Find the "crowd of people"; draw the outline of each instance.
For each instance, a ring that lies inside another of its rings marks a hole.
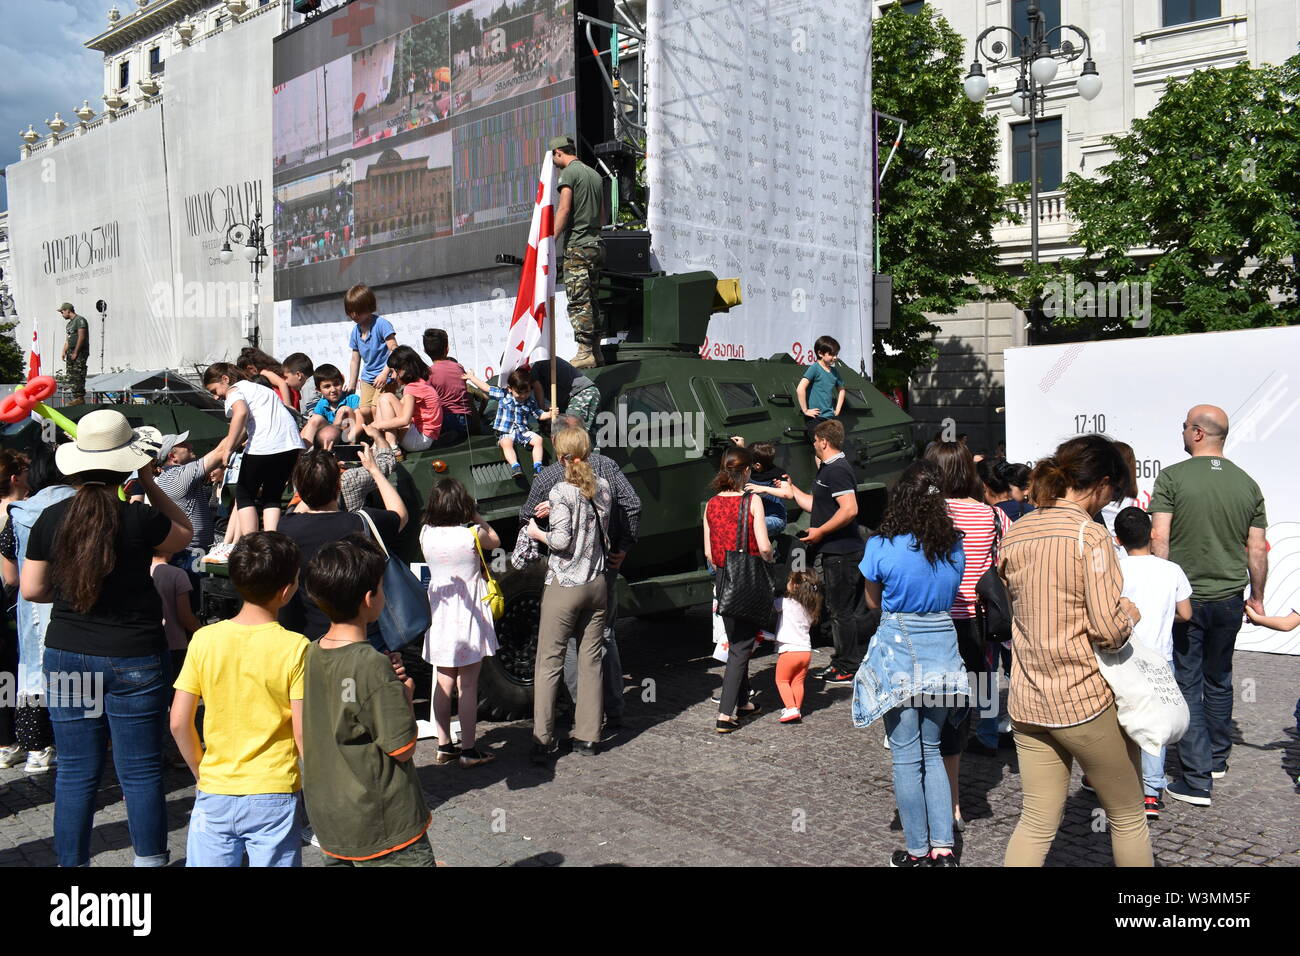
[[[403,595],[388,558],[413,520],[426,566],[429,621],[414,641],[433,673],[434,764],[476,768],[497,758],[477,741],[478,681],[483,659],[498,653],[490,552],[506,545],[456,478],[436,479],[421,510],[413,514],[391,478],[403,454],[461,442],[486,424],[473,385],[499,402],[493,429],[518,481],[528,488],[510,561],[516,569],[546,558],[535,666],[532,762],[547,765],[563,746],[556,725],[561,680],[575,704],[571,752],[591,757],[624,713],[623,674],[614,631],[617,574],[638,536],[641,502],[620,468],[591,444],[598,389],[576,369],[560,362],[556,408],[546,408],[550,370],[513,374],[506,389],[488,388],[450,357],[446,332],[427,330],[421,358],[376,311],[373,293],[359,285],[344,296],[352,327],[348,374],[298,353],[281,362],[253,348],[206,370],[203,383],[224,406],[230,429],[214,450],[199,457],[186,436],[134,428],[113,409],[86,414],[73,441],[31,455],[0,452],[0,561],[15,613],[2,667],[18,674],[18,707],[0,711],[0,765],[45,773],[57,763],[53,841],[60,865],[88,864],[96,796],[110,741],[138,866],[168,862],[163,772],[168,759],[183,761],[198,785],[186,843],[188,865],[299,865],[306,831],[330,865],[433,865],[428,810],[415,773],[413,691],[386,606]],[[721,581],[741,559],[774,563],[794,507],[809,517],[798,537],[807,566],[793,567],[767,613],[721,612],[726,661],[714,729],[732,735],[763,714],[748,672],[755,646],[774,640],[781,724],[801,723],[807,694],[850,686],[855,726],[883,722],[905,845],[890,857],[892,867],[957,866],[961,760],[1016,749],[1024,808],[1006,854],[1007,865],[1042,865],[1061,821],[1074,761],[1105,811],[1117,865],[1151,865],[1150,826],[1168,798],[1208,806],[1214,781],[1229,772],[1232,646],[1244,616],[1266,627],[1296,628],[1300,613],[1263,614],[1265,505],[1257,484],[1222,455],[1228,417],[1212,405],[1192,408],[1182,428],[1189,459],[1160,473],[1147,512],[1138,506],[1133,449],[1098,434],[1071,439],[1030,469],[938,437],[897,479],[876,529],[861,528],[855,472],[847,460],[836,342],[824,336],[797,392],[817,467],[806,491],[777,469],[773,444],[735,439],[722,453],[702,522],[705,564]],[[1190,727],[1178,745],[1179,779],[1165,779],[1165,754],[1143,753],[1125,733],[1097,657],[1137,640],[1168,662],[1189,706]],[[231,618],[201,627],[196,613],[200,559],[224,565],[242,606]],[[826,633],[834,650],[828,667],[810,675],[814,635]],[[549,420],[554,463],[543,468],[536,419]],[[1004,589],[1010,621],[999,626],[990,580]],[[534,474],[522,477],[514,446],[534,448]],[[225,540],[216,541],[222,491],[231,500]]]
[[[794,572],[776,606],[777,674],[782,723],[801,719],[802,661],[784,656],[805,646],[797,635],[822,623],[833,644],[832,662],[820,675],[825,689],[851,684],[854,725],[884,724],[905,844],[889,861],[894,867],[957,866],[954,834],[964,829],[959,785],[962,754],[995,759],[1001,749],[1015,748],[1023,791],[1023,811],[1006,853],[1006,865],[1042,865],[1062,820],[1073,762],[1105,811],[1116,865],[1152,866],[1149,823],[1159,819],[1166,797],[1199,806],[1210,806],[1212,781],[1226,775],[1231,747],[1232,649],[1243,620],[1282,630],[1300,626],[1300,613],[1264,615],[1266,512],[1259,485],[1223,455],[1229,420],[1220,408],[1196,405],[1181,426],[1189,459],[1161,471],[1146,511],[1137,504],[1136,461],[1131,447],[1098,434],[1071,439],[1033,467],[973,454],[962,436],[936,437],[893,486],[878,529],[860,535],[852,471],[844,463],[844,426],[821,408],[841,408],[829,376],[818,399],[807,398],[830,369],[811,367],[799,401],[810,421],[818,469],[810,492],[788,479],[753,481],[759,448],[727,448],[705,512],[704,546],[711,571],[725,567],[730,551],[774,559],[764,498],[791,500],[811,518],[801,538],[816,554],[816,579]],[[1120,728],[1115,697],[1098,663],[1098,652],[1115,652],[1132,639],[1167,662],[1188,706],[1190,726],[1177,745],[1178,779],[1166,778],[1166,752],[1146,753]],[[723,614],[726,668],[715,729],[729,734],[762,712],[749,690],[748,661],[766,626],[757,617]],[[991,581],[1000,582],[1010,614],[1007,631],[1000,629]],[[998,691],[1002,673],[1011,678],[1005,697]]]

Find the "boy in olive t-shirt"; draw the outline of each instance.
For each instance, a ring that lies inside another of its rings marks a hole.
[[[330,630],[307,650],[304,671],[304,783],[308,816],[327,865],[435,866],[434,855],[426,835],[431,819],[412,760],[418,735],[411,703],[413,688],[399,662],[376,651],[366,639],[367,627],[378,620],[383,608],[384,555],[366,536],[352,535],[323,547],[308,566],[303,587],[332,622]]]
[[[296,590],[300,561],[297,545],[282,533],[260,532],[242,537],[229,558],[229,576],[244,602],[235,618],[199,629],[193,637],[178,678],[170,719],[171,732],[198,785],[187,837],[186,865],[239,867],[246,852],[250,866],[301,866],[301,844],[297,819],[302,788],[298,760],[301,744],[304,655],[308,639],[279,625],[276,615]],[[205,702],[204,740],[200,743],[195,717],[200,698]]]

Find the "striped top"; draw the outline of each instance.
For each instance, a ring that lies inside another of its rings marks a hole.
[[[1098,667],[1093,646],[1112,651],[1126,644],[1134,623],[1120,605],[1123,580],[1108,532],[1079,506],[1059,499],[1053,506],[1036,509],[1018,520],[1004,537],[998,572],[1005,581],[1012,604],[1014,657],[1008,709],[1013,720],[1048,727],[1069,727],[1092,720],[1113,703],[1113,696]]]
[[[1004,539],[1011,525],[1009,517],[1000,509],[959,499],[947,499],[945,503],[949,514],[958,530],[964,533],[961,543],[966,563],[950,614],[955,619],[974,619],[977,599],[976,586],[979,580],[992,564],[991,550],[995,535],[994,517],[1000,522]]]

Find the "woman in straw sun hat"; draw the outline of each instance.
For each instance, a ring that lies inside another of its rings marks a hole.
[[[156,486],[151,464],[159,454],[162,436],[155,428],[132,428],[120,412],[100,409],[79,420],[77,441],[58,448],[55,461],[77,493],[46,508],[31,529],[19,587],[25,600],[54,603],[45,641],[44,674],[59,763],[55,786],[54,848],[61,866],[88,866],[96,796],[111,735],[115,769],[124,794],[137,866],[163,866],[168,860],[162,753],[168,695],[161,602],[149,576],[153,550],[175,551],[189,543],[193,528],[181,508]],[[150,504],[123,502],[117,489],[134,470]]]

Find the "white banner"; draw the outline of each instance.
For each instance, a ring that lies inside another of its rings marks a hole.
[[[485,380],[490,380],[500,369],[519,282],[519,268],[506,268],[376,290],[379,312],[394,325],[399,343],[409,345],[422,355],[423,330],[440,327],[449,333],[450,355]],[[275,338],[278,358],[301,350],[317,364],[332,363],[346,374],[351,353],[347,343],[354,324],[343,315],[342,296],[319,300],[278,301],[275,306],[276,324]],[[556,322],[557,353],[566,359],[577,352],[570,324],[562,318]],[[568,315],[562,287],[557,285],[557,315]]]
[[[174,323],[159,310],[150,291],[173,276],[168,230],[168,207],[164,161],[162,111],[155,103],[62,142],[8,168],[11,243],[16,301],[23,317],[17,341],[30,343],[33,321],[39,321],[45,371],[52,373],[63,368],[58,358],[66,335],[57,307],[66,300],[91,322],[88,370],[93,374],[118,367],[176,367],[182,359]],[[101,298],[108,304],[108,321],[102,324],[93,306]]]
[[[842,360],[871,374],[872,141],[870,67],[871,3],[860,0],[829,4],[815,0],[752,0],[741,6],[730,0],[650,0],[648,7],[648,104],[647,171],[650,231],[659,266],[670,273],[705,269],[741,280],[744,305],[732,314],[713,317],[704,356],[757,358],[784,352],[809,365],[815,338],[826,333],[840,340]]]
[[[153,288],[157,312],[172,319],[183,366],[233,359],[246,342],[257,297],[250,264],[239,254],[248,233],[237,229],[230,242],[236,256],[228,266],[220,260],[220,250],[231,226],[251,224],[260,209],[264,226],[272,227],[272,96],[271,45],[279,24],[278,18],[264,14],[168,57],[164,97],[165,135],[170,203],[173,273]],[[271,263],[268,257],[261,272],[259,322],[263,349],[274,354]],[[269,233],[265,241],[269,253],[273,243]]]
[[[1185,459],[1180,427],[1188,410],[1199,403],[1217,405],[1229,413],[1230,427],[1224,455],[1258,481],[1265,497],[1268,518],[1269,570],[1264,603],[1267,614],[1284,616],[1300,607],[1300,460],[1293,442],[1300,429],[1300,383],[1294,366],[1300,352],[1300,328],[1294,327],[1012,349],[1005,351],[1008,459],[1032,462],[1051,453],[1060,442],[1079,434],[1101,432],[1132,445],[1137,459],[1140,502],[1146,508],[1159,470]],[[1246,623],[1237,638],[1237,649],[1300,655],[1300,629],[1282,633]]]

